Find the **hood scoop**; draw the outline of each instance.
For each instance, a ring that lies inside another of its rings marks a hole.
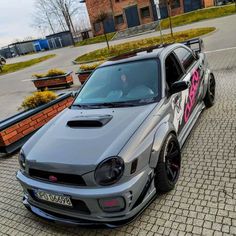
[[[68,126],[71,128],[97,128],[105,126],[113,117],[110,115],[106,115],[100,116],[102,115],[96,116],[92,115],[94,116],[78,116],[74,118],[74,119],[67,122],[67,126]]]

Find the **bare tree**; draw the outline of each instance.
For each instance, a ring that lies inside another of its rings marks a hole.
[[[170,31],[171,29],[171,34],[172,38],[174,38],[173,33],[172,20],[171,15],[172,17],[172,11],[171,7],[172,3],[172,0],[167,0],[167,8],[169,21]]]
[[[103,29],[104,34],[107,45],[108,50],[110,50],[109,42],[108,41],[107,34],[105,28],[105,22],[110,16],[109,14],[104,12],[100,12],[100,13],[97,17],[95,21],[95,23],[102,23]]]
[[[55,33],[55,29],[64,30],[68,29],[71,33],[75,35],[75,29],[74,25],[73,20],[74,15],[79,12],[78,11],[79,5],[78,0],[36,0],[35,10],[36,8],[36,10],[34,18],[34,26],[39,27],[45,27],[49,28],[51,32]]]
[[[47,6],[47,0],[37,0],[37,2],[35,4],[35,12],[33,16],[33,21],[32,26],[36,28],[44,29],[48,29],[50,32],[55,33],[55,30],[53,24],[53,18]]]

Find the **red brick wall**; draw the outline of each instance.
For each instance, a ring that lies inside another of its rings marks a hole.
[[[95,32],[93,26],[100,12],[104,12],[109,13],[114,16],[120,15],[123,14],[124,22],[123,24],[115,25],[115,27],[117,31],[122,30],[127,28],[126,16],[125,15],[124,9],[128,7],[128,6],[137,5],[139,14],[140,23],[143,24],[149,23],[153,21],[153,16],[151,4],[150,0],[119,0],[121,1],[117,2],[114,0],[86,0],[86,3],[94,35],[98,35],[103,34],[103,28],[101,24],[101,28],[99,32]],[[171,13],[172,16],[184,13],[184,0],[180,0],[180,7],[178,8],[172,8]],[[140,8],[147,7],[145,6],[149,6],[150,12],[150,17],[144,18],[141,17],[140,12]],[[214,4],[214,0],[202,0],[203,2],[203,6],[206,7],[213,6]],[[165,0],[160,0],[160,4],[165,5]]]
[[[7,146],[17,141],[27,135],[35,131],[41,127],[45,124],[60,112],[72,104],[73,99],[74,98],[70,97],[56,104],[30,117],[18,122],[18,123],[11,126],[2,131],[0,131],[0,146]]]
[[[123,24],[115,25],[116,30],[120,30],[128,28],[127,27],[126,17],[125,15],[124,8],[126,8],[133,5],[137,5],[139,15],[140,23],[143,24],[149,23],[153,21],[153,15],[150,0],[119,0],[121,1],[117,2],[114,0],[99,0],[101,1],[93,0],[86,0],[86,4],[88,11],[89,16],[93,31],[94,35],[98,35],[103,34],[103,29],[101,24],[101,29],[99,32],[95,32],[93,26],[100,12],[106,12],[111,14],[115,16],[123,14],[124,22]],[[150,17],[142,18],[141,17],[140,12],[140,8],[147,7],[145,6],[149,6],[150,12]]]
[[[209,7],[214,6],[214,0],[206,0],[202,1],[204,2],[204,7]]]

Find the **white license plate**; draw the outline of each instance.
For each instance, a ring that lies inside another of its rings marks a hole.
[[[49,193],[39,190],[37,191],[35,191],[35,195],[38,199],[49,202],[65,206],[71,207],[73,206],[70,198],[71,197],[60,195]]]

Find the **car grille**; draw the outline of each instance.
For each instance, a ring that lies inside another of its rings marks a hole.
[[[74,185],[81,186],[86,186],[86,184],[82,176],[78,175],[70,174],[66,174],[51,172],[44,171],[30,168],[29,171],[29,176],[33,178],[35,178],[49,182],[52,182],[60,184]],[[50,176],[56,177],[56,180],[54,181],[50,180]]]
[[[32,199],[34,199],[34,201],[39,202],[58,209],[73,211],[78,212],[76,213],[87,214],[87,215],[91,214],[91,213],[84,201],[76,199],[71,198],[71,200],[73,207],[71,208],[57,204],[52,203],[50,202],[46,202],[37,198],[35,195],[33,190],[29,190],[28,188],[28,193],[29,193]]]

